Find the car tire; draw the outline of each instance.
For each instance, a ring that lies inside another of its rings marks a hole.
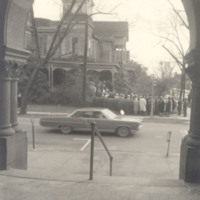
[[[72,127],[71,127],[67,125],[63,125],[59,127],[60,131],[65,134],[68,134],[72,132]]]
[[[117,130],[117,135],[120,137],[128,137],[130,134],[130,129],[127,127],[119,127]]]

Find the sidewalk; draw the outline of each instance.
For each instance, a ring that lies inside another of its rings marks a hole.
[[[69,200],[200,200],[200,185],[194,185],[185,183],[177,178],[171,179],[169,178],[161,179],[159,175],[153,178],[135,175],[134,177],[115,176],[109,177],[108,173],[101,175],[97,175],[94,170],[93,180],[89,181],[89,160],[86,159],[88,165],[86,172],[84,166],[80,166],[78,160],[72,158],[72,153],[74,156],[74,152],[58,151],[55,152],[46,150],[47,151],[33,151],[29,150],[29,166],[27,171],[12,169],[0,172],[0,199],[3,200]],[[160,169],[165,166],[167,175],[171,170],[172,165],[163,165],[163,158],[153,155],[145,155],[135,164],[139,171],[146,170],[147,174],[150,169],[145,164],[140,162],[140,160],[146,161],[150,158],[155,160],[157,167],[156,169],[158,174]],[[85,159],[83,155],[78,156],[78,159]],[[75,173],[77,168],[81,173]],[[126,166],[120,170],[126,170]]]
[[[78,109],[78,107],[67,106],[55,105],[28,105],[27,111],[27,115],[30,116],[34,116],[38,117],[42,115],[53,115],[57,116],[60,115],[64,115],[68,114],[72,112],[76,109]],[[145,118],[146,119],[152,119],[169,120],[174,119],[188,121],[190,120],[190,109],[189,107],[187,111],[187,115],[185,118],[182,113],[181,116],[179,116],[176,114],[172,114],[168,117],[165,116],[161,117],[157,115],[153,115],[152,117],[147,115],[143,116],[141,116]],[[21,118],[23,116],[22,114]],[[138,117],[137,115],[136,117]]]
[[[10,169],[7,171],[0,171],[0,199],[3,200],[71,200],[200,200],[200,185],[190,184],[184,182],[173,175],[172,171],[173,156],[168,159],[155,155],[151,155],[147,154],[136,158],[137,162],[134,162],[134,166],[129,166],[134,168],[135,172],[135,177],[115,176],[115,173],[111,178],[105,167],[100,166],[104,172],[102,175],[96,172],[98,166],[94,166],[94,171],[93,180],[89,180],[89,160],[85,153],[64,151],[65,150],[56,150],[54,151],[47,149],[33,151],[29,149],[28,170],[22,170]],[[155,160],[156,169],[153,169],[157,176],[151,176],[152,170],[151,166],[144,165],[151,159]],[[80,165],[79,161],[84,159],[87,165]],[[141,176],[138,172],[145,171],[145,175]],[[124,166],[124,173],[127,166]],[[162,178],[164,174],[167,178]]]

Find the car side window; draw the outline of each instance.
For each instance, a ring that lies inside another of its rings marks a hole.
[[[82,113],[82,117],[87,118],[92,118],[93,114],[91,111],[87,111]]]
[[[85,118],[91,118],[92,116],[92,112],[86,111],[78,111],[71,116],[72,117]]]
[[[74,113],[71,117],[82,117],[82,112],[78,111],[79,112]]]
[[[98,119],[106,118],[103,114],[102,112],[98,111],[93,111],[95,112],[91,111],[78,111],[71,116],[71,117],[78,118],[100,118]]]
[[[105,118],[105,117],[102,113],[98,111],[99,112],[93,112],[93,118],[97,118],[102,119],[100,118]]]

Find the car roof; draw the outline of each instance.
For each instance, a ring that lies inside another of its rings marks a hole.
[[[81,108],[74,110],[77,111],[101,111],[106,109],[108,108],[103,108],[89,107],[87,108],[86,106],[85,108]]]

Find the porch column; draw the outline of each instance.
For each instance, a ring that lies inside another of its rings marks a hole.
[[[179,175],[180,179],[183,179],[188,182],[196,182],[200,183],[200,49],[196,49],[196,50],[189,51],[191,52],[185,57],[187,65],[186,72],[190,78],[192,82],[192,103],[191,110],[190,127],[188,133],[188,135],[183,138],[181,148],[180,167],[180,171]]]
[[[48,79],[49,91],[51,91],[52,93],[53,89],[53,84],[54,86],[53,79],[53,68],[52,64],[49,64],[47,69],[48,71]]]
[[[111,82],[113,90],[116,89],[116,83],[115,85],[116,79],[115,81],[116,74],[115,76],[116,73],[112,71],[111,74],[111,80],[112,78]]]
[[[54,89],[54,79],[53,72],[54,74],[53,70],[53,66],[51,65],[50,65],[50,90],[53,91]]]

